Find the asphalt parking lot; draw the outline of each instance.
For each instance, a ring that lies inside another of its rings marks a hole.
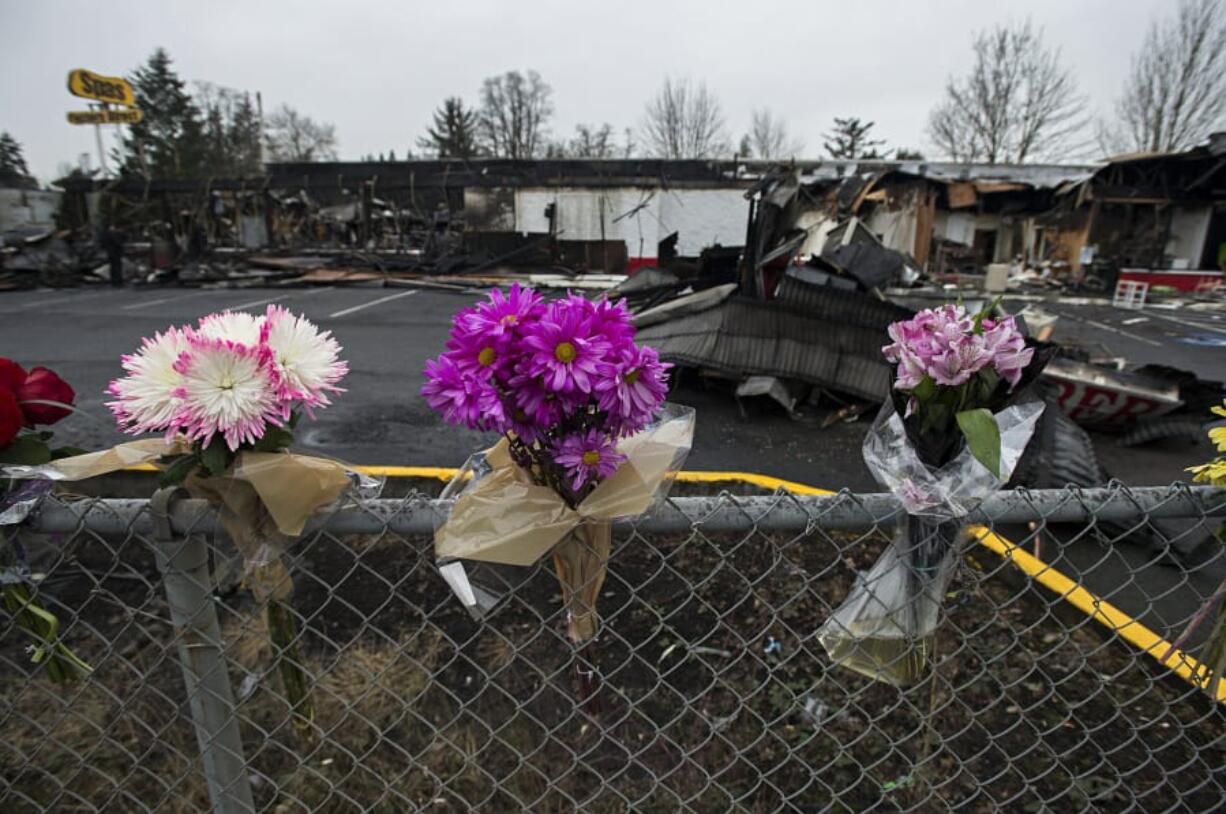
[[[83,415],[72,416],[57,428],[61,440],[90,448],[122,441],[105,407],[107,382],[120,374],[119,356],[136,348],[141,338],[172,323],[181,324],[220,309],[260,311],[273,302],[302,313],[337,335],[351,368],[346,392],[315,420],[299,426],[300,445],[356,464],[455,466],[492,438],[442,424],[418,395],[424,361],[441,350],[452,313],[475,298],[472,294],[370,286],[304,288],[91,288],[39,290],[0,294],[0,354],[55,369],[75,386]],[[752,471],[829,488],[877,489],[862,463],[859,449],[869,418],[820,430],[821,408],[797,422],[769,401],[751,404],[745,419],[722,386],[685,376],[670,397],[699,410],[697,443],[687,469]],[[1042,306],[1060,315],[1055,338],[1124,356],[1134,363],[1157,362],[1190,369],[1207,378],[1226,379],[1226,330],[1226,314],[1149,308],[1142,312],[1115,310],[1108,305],[1072,304],[1052,301]],[[1208,443],[1194,447],[1185,442],[1124,449],[1110,436],[1095,436],[1100,456],[1112,474],[1136,484],[1168,483],[1182,476],[1182,468],[1210,456]]]

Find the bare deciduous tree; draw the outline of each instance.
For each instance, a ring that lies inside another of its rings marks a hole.
[[[267,118],[266,133],[269,157],[274,161],[301,162],[335,160],[337,142],[334,125],[315,121],[308,116],[303,115],[288,105],[284,104]]]
[[[652,153],[658,157],[672,159],[694,159],[711,158],[729,152],[720,103],[704,84],[694,85],[687,79],[680,80],[666,79],[659,92],[647,103],[642,128],[642,136]]]
[[[604,159],[613,159],[621,152],[613,137],[613,128],[611,124],[606,123],[598,127],[587,124],[578,124],[575,128],[575,137],[571,139],[567,152],[569,156],[577,158]]]
[[[1221,124],[1226,113],[1226,20],[1220,0],[1182,0],[1174,17],[1152,22],[1140,51],[1133,56],[1131,70],[1116,106],[1115,123],[1100,125],[1099,138],[1101,146],[1108,152],[1139,151],[1177,151],[1194,146]]]
[[[1085,125],[1083,97],[1079,94],[1073,74],[1063,66],[1058,49],[1049,48],[1043,41],[1042,31],[1027,22],[980,32],[974,40],[975,63],[970,73],[961,79],[949,78],[943,99],[930,115],[929,134],[937,149],[954,160],[994,163],[1020,163],[1046,156],[1066,157],[1061,151],[1079,148],[1076,137]]]
[[[526,75],[516,71],[510,71],[503,75],[485,79],[481,91],[480,118],[480,130],[486,151],[493,156],[512,159],[529,159],[543,151],[546,145],[545,133],[547,123],[554,110],[551,101],[552,89],[535,70],[529,70]]]
[[[748,137],[755,158],[767,160],[793,158],[805,149],[802,141],[789,137],[786,123],[780,118],[774,116],[769,109],[763,108],[753,112],[750,131]]]

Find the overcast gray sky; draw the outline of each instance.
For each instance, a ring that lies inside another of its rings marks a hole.
[[[129,73],[159,45],[168,49],[182,78],[262,92],[266,110],[283,102],[336,126],[342,159],[394,149],[400,158],[423,131],[433,107],[448,94],[475,102],[482,78],[511,69],[537,69],[554,88],[553,134],[569,137],[576,122],[610,122],[618,129],[639,124],[645,99],[670,75],[705,81],[718,94],[734,137],[746,131],[753,108],[767,106],[782,115],[813,157],[820,157],[821,135],[835,115],[871,119],[890,147],[928,148],[923,126],[948,74],[968,69],[972,33],[998,22],[1031,18],[1060,49],[1096,110],[1107,111],[1152,15],[1174,6],[1174,0],[926,0],[809,0],[720,4],[704,0],[617,0],[600,4],[570,0],[462,0],[450,2],[360,2],[341,0],[167,2],[2,0],[0,65],[7,80],[0,84],[0,130],[9,130],[24,146],[32,172],[47,181],[60,163],[95,150],[93,127],[68,125],[64,112],[85,107],[66,91],[66,72],[79,66],[108,76]]]

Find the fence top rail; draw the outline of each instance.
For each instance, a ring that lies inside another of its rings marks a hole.
[[[762,496],[675,497],[650,515],[618,524],[645,533],[680,533],[696,528],[718,533],[752,530],[798,532],[811,528],[862,529],[895,522],[904,515],[898,500],[888,493],[858,494],[847,491],[826,495],[799,495],[783,492]],[[1034,522],[1067,523],[1134,519],[1142,515],[1152,519],[1226,517],[1226,492],[1215,488],[1178,483],[1161,487],[1129,487],[1116,483],[1095,489],[1007,490],[992,495],[965,519],[972,524],[992,524]],[[86,498],[75,500],[48,499],[26,522],[29,529],[46,533],[64,533],[83,529],[101,535],[156,534],[154,514],[147,499]],[[323,530],[336,534],[374,534],[431,535],[451,507],[449,502],[417,495],[398,498],[371,500],[317,517],[308,526],[307,533]],[[182,499],[169,506],[169,529],[176,534],[209,533],[218,529],[214,513],[204,500]]]

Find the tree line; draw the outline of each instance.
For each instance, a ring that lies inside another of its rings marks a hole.
[[[1224,125],[1226,104],[1226,0],[1180,0],[1167,15],[1153,19],[1108,114],[1094,120],[1071,67],[1031,21],[999,25],[972,36],[973,65],[965,75],[949,77],[929,117],[926,132],[933,157],[983,163],[1021,163],[1137,151],[1165,152],[1188,149]],[[778,113],[764,108],[753,111],[749,130],[734,140],[718,97],[705,83],[670,76],[647,100],[637,126],[616,128],[609,122],[577,124],[570,136],[556,137],[549,128],[554,114],[553,89],[535,70],[511,71],[484,80],[472,105],[455,95],[444,99],[405,158],[626,158],[646,155],[669,159],[749,158],[771,160],[814,157]],[[192,89],[177,75],[168,52],[159,48],[129,77],[145,119],[129,127],[113,157],[123,174],[150,177],[216,177],[260,174],[262,161],[319,161],[337,158],[337,129],[283,104],[264,117],[259,95],[198,81]],[[918,150],[888,147],[873,134],[874,121],[837,116],[821,140],[821,151],[831,158],[922,158]],[[19,144],[8,132],[0,133],[0,183],[16,186],[33,184]],[[395,161],[395,150],[377,158]]]

